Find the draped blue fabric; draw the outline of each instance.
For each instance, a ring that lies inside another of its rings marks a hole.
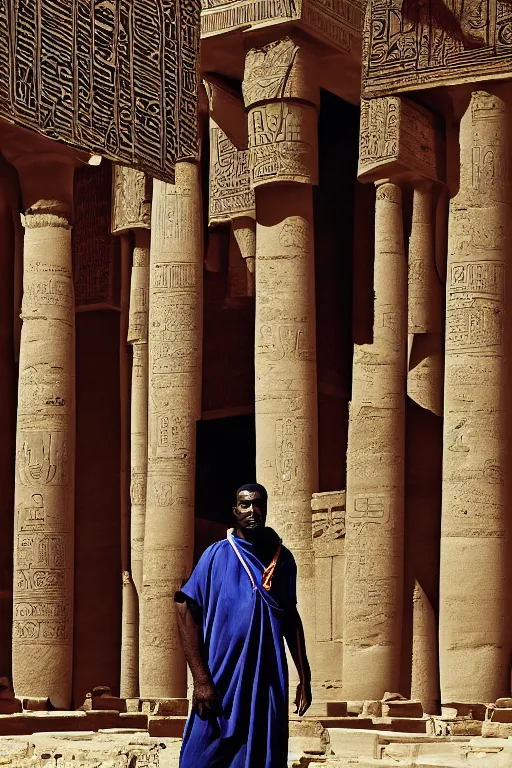
[[[260,586],[265,565],[257,558],[252,543],[233,536],[233,542],[250,571],[255,587],[228,539],[215,543],[205,551],[181,593],[199,605],[202,612],[202,624],[206,657],[222,706],[222,716],[216,717],[210,714],[203,719],[193,710],[186,725],[180,760],[180,768],[286,768],[288,739],[288,673],[281,625],[286,612],[293,609],[296,603],[296,564],[290,552],[283,547],[273,577],[270,593]],[[276,549],[279,539],[271,529],[266,529],[268,535],[275,537]]]

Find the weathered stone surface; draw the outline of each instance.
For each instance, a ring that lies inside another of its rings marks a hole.
[[[48,696],[56,707],[69,707],[71,698],[73,619],[75,384],[75,316],[70,223],[74,167],[68,156],[56,155],[40,160],[29,155],[19,166],[23,195],[30,201],[25,213],[23,293],[17,423],[15,513],[13,624],[13,681],[18,696]]]
[[[508,77],[512,47],[511,27],[512,13],[508,1],[492,0],[488,2],[457,2],[453,0],[427,0],[421,3],[416,0],[393,0],[385,4],[375,0],[368,0],[363,47],[363,92],[366,97],[445,85]]]
[[[380,699],[386,690],[397,690],[399,673],[403,588],[403,541],[405,404],[407,285],[404,253],[401,188],[391,182],[378,185],[375,216],[374,321],[373,343],[354,346],[352,403],[350,409],[347,463],[346,562],[343,668],[343,691],[346,696],[364,699]]]
[[[507,622],[508,591],[506,561],[508,549],[507,424],[509,409],[503,394],[507,379],[507,352],[505,332],[505,301],[511,237],[510,130],[510,88],[501,87],[495,92],[474,91],[462,107],[460,130],[460,182],[458,194],[451,200],[449,238],[446,315],[445,400],[439,633],[441,690],[442,700],[493,701],[510,691],[510,634]]]
[[[184,697],[186,693],[186,669],[177,627],[173,598],[191,572],[193,548],[196,430],[196,422],[201,412],[203,237],[202,223],[201,190],[198,164],[184,162],[177,165],[176,186],[155,182],[152,215],[149,310],[149,355],[148,468],[143,567],[140,646],[140,692],[142,697]]]

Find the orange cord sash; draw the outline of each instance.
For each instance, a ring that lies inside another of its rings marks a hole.
[[[262,587],[267,591],[269,591],[271,587],[271,583],[274,572],[281,552],[282,546],[282,542],[280,542],[277,549],[275,554],[271,562],[268,566],[263,572],[262,577]]]

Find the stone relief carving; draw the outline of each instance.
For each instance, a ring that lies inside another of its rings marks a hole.
[[[250,186],[249,159],[247,125],[247,118],[242,100],[224,89],[212,83],[206,83],[210,107],[210,184],[209,207],[209,226],[226,223],[237,217],[255,217],[255,196]]]
[[[107,3],[94,0],[41,0],[37,3],[20,0],[4,0],[0,5],[0,115],[5,119],[65,143],[145,170],[154,176],[173,181],[175,160],[197,155],[197,76],[199,37],[199,2],[195,0],[122,0]]]
[[[509,0],[427,0],[394,0],[384,3],[379,0],[368,0],[363,39],[363,95],[367,97],[442,85],[506,77],[510,72],[512,57],[512,6]]]
[[[256,26],[288,20],[301,22],[310,33],[329,43],[342,52],[349,53],[357,50],[363,24],[363,14],[364,4],[359,0],[306,0],[298,5],[292,0],[273,0],[263,3],[258,0],[202,0],[201,28],[203,37],[209,36],[248,25]]]
[[[369,100],[362,99],[361,105],[360,149],[358,175],[360,180],[368,181],[382,178],[384,166],[386,169],[385,174],[395,176],[404,174],[413,178],[421,177],[433,180],[440,180],[444,178],[442,147],[433,116],[429,111],[403,97],[388,96]]]
[[[115,165],[114,170],[113,196],[112,203],[112,233],[117,233],[129,231],[135,228],[150,229],[151,214],[152,180],[142,172],[125,166]]]

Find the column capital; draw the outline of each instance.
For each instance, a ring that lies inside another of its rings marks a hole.
[[[316,60],[309,50],[288,37],[247,51],[244,80],[242,87],[245,105],[248,110],[250,183],[252,188],[274,182],[316,184],[318,180],[318,165],[317,108],[319,104],[319,91]]]
[[[90,160],[90,155],[16,126],[2,125],[0,129],[0,150],[5,157],[16,169],[19,176],[24,211],[47,201],[59,201],[62,208],[67,207],[66,217],[71,218],[73,199],[73,188],[74,168],[81,164],[87,164]]]
[[[252,48],[246,52],[245,69],[242,90],[246,109],[260,104],[291,99],[306,102],[318,108],[320,101],[316,56],[308,48],[287,36],[257,48]]]

